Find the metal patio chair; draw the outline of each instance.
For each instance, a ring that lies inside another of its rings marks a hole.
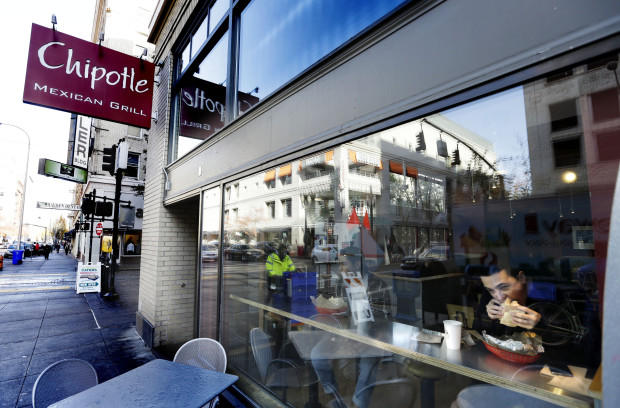
[[[227,365],[227,357],[224,347],[216,340],[209,338],[196,338],[183,344],[175,354],[173,361],[184,364],[224,373]],[[205,406],[212,408],[216,406],[219,401],[219,397],[216,397]]]
[[[98,376],[93,366],[86,361],[78,359],[64,359],[49,365],[37,378],[32,391],[32,404],[33,408],[45,408],[54,403],[94,386],[98,384]]]
[[[270,337],[261,329],[257,327],[250,330],[250,342],[256,365],[263,383],[268,387],[282,390],[285,401],[287,388],[301,388],[310,386],[317,383],[318,379],[311,368],[307,366],[299,366],[289,359],[273,358]]]

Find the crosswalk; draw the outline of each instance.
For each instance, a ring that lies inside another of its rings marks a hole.
[[[11,259],[6,259],[4,263],[4,269],[0,273],[0,294],[16,293],[49,290],[65,290],[74,288],[76,279],[75,272],[75,260],[72,258],[63,254],[50,254],[50,260],[45,260],[43,256],[25,259],[21,265],[12,265]]]

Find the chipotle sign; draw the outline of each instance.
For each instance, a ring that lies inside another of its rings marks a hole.
[[[150,128],[153,87],[154,64],[87,41],[82,40],[33,23],[32,28],[23,99],[24,102],[145,128]]]
[[[186,137],[204,140],[209,138],[215,133],[225,126],[225,114],[226,87],[197,78],[193,77],[184,81],[181,91],[180,124],[181,135]],[[238,112],[242,114],[257,103],[260,99],[247,93],[237,92],[237,102]]]

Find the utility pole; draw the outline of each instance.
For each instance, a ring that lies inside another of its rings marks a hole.
[[[102,296],[109,298],[119,296],[115,291],[114,280],[115,282],[115,274],[117,267],[117,259],[120,253],[118,242],[118,238],[119,232],[118,227],[121,196],[122,179],[124,171],[127,167],[128,149],[127,142],[123,139],[121,139],[116,146],[115,151],[116,156],[114,163],[115,177],[116,183],[115,187],[114,208],[113,225],[112,248],[112,255],[110,273],[108,287],[108,292]]]
[[[103,296],[108,297],[113,297],[118,296],[115,290],[115,274],[117,267],[117,259],[119,255],[118,234],[118,228],[120,204],[121,189],[123,174],[123,169],[118,169],[115,176],[116,182],[115,189],[113,221],[112,250],[111,268],[108,285],[108,292]]]
[[[91,215],[90,232],[89,253],[88,262],[91,263],[92,259],[92,250],[93,238],[94,222],[95,212],[92,212]],[[94,197],[96,197],[96,189],[93,189],[91,196],[94,201]]]

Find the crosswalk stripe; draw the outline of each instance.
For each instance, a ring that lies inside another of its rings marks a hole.
[[[0,289],[0,293],[6,293],[23,292],[36,291],[57,290],[61,290],[74,289],[74,286],[53,286],[51,287],[40,287],[26,288],[4,289]]]

